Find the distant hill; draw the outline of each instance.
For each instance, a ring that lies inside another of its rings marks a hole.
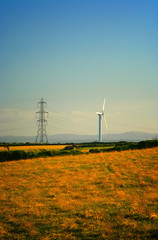
[[[148,140],[158,138],[158,133],[154,133],[138,132],[124,132],[126,133],[116,134],[109,134],[103,135],[103,142],[131,141],[137,142],[143,140]],[[98,135],[86,135],[68,134],[58,134],[54,135],[49,135],[48,137],[49,143],[72,143],[91,142],[98,141]],[[33,143],[35,142],[35,136],[0,136],[0,142],[4,142],[13,143],[13,142],[20,143],[24,143],[28,142]]]

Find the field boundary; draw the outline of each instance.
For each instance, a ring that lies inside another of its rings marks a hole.
[[[158,141],[157,139],[155,140],[150,140],[142,141],[137,143],[125,142],[121,142],[110,144],[114,146],[108,147],[110,146],[105,144],[98,148],[99,145],[96,143],[95,145],[94,143],[87,145],[87,152],[81,150],[85,148],[84,144],[80,145],[76,145],[74,144],[66,146],[64,149],[58,150],[52,150],[40,149],[35,151],[15,150],[10,151],[8,146],[8,152],[7,150],[3,151],[0,151],[0,162],[1,162],[24,159],[30,159],[44,157],[51,157],[60,156],[71,155],[88,154],[92,153],[109,152],[120,151],[133,150],[150,148],[157,147],[158,145]]]

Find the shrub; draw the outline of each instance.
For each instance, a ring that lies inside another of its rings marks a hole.
[[[75,148],[75,146],[71,145],[69,145],[65,147],[64,150],[71,150]]]
[[[77,149],[79,147],[77,145],[73,144],[71,145],[69,145],[64,148],[64,150],[70,150]]]
[[[27,154],[27,158],[31,158],[29,159],[34,158],[38,156],[38,153],[32,151],[28,151]]]
[[[27,153],[23,150],[14,150],[16,151],[11,151],[12,155],[12,159],[16,160],[21,159],[26,159],[27,157]]]
[[[89,153],[100,153],[102,151],[98,149],[91,149],[90,148]]]
[[[17,150],[13,151],[4,151],[0,152],[0,161],[14,160],[25,159],[27,158],[27,153],[25,151],[21,150]]]
[[[58,156],[63,155],[70,155],[70,151],[68,151],[64,149],[57,152],[59,153],[56,155],[60,155]]]
[[[0,159],[1,163],[2,161],[6,161],[11,159],[11,152],[7,151],[1,151],[0,154]]]
[[[73,155],[78,155],[83,153],[79,150],[75,150],[77,149],[73,150],[75,149],[71,150],[70,153]]]
[[[52,156],[52,151],[43,149],[42,149],[38,152],[37,156],[39,157],[43,157]]]
[[[138,143],[138,147],[139,149],[148,148],[154,147],[158,146],[158,140],[156,139],[154,140],[152,140],[142,141]]]

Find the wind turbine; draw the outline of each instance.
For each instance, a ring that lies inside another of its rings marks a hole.
[[[105,103],[105,99],[104,97],[103,107],[102,108],[102,112],[95,112],[98,114],[99,118],[99,142],[102,142],[102,117],[104,120],[105,126],[108,131],[108,128],[104,113]]]

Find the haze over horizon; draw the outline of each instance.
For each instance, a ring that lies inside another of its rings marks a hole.
[[[103,126],[103,134],[120,133],[130,131],[158,132],[158,49],[157,45],[158,39],[158,30],[157,26],[158,20],[158,1],[154,0],[66,0],[37,0],[29,0],[25,1],[15,0],[0,0],[0,27],[1,31],[0,46],[0,79],[1,83],[0,92],[0,136],[12,135],[23,136],[34,136],[37,132],[35,114],[38,110],[37,103],[43,97],[48,106],[46,110],[49,112],[47,135],[62,134],[77,134],[98,135],[98,115],[94,112],[101,111],[104,98],[106,97],[105,114],[109,128],[108,133]]]

